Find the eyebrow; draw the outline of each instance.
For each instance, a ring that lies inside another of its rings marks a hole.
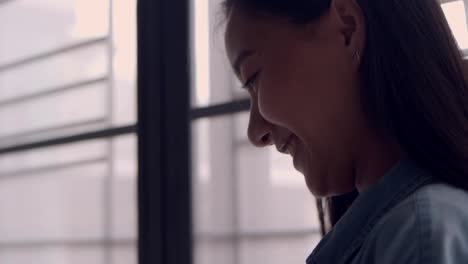
[[[234,65],[234,69],[236,73],[236,74],[240,76],[240,68],[242,64],[247,58],[251,56],[255,53],[254,50],[245,50],[241,52],[235,61]]]

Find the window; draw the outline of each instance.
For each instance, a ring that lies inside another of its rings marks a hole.
[[[468,55],[468,32],[467,28],[468,22],[466,14],[468,7],[467,5],[468,1],[460,0],[441,0],[442,4],[441,4],[443,11],[445,14],[448,22],[456,39],[460,49],[464,52],[465,55]]]
[[[226,57],[224,50],[224,26],[223,15],[220,9],[221,0],[204,0],[196,2],[191,1],[192,7],[192,18],[191,22],[192,40],[193,79],[192,107],[205,107],[241,99],[247,99],[246,94],[239,89],[240,85],[235,77],[232,73],[231,67]]]
[[[136,205],[136,100],[136,0],[117,1],[109,0],[44,0],[38,1],[13,0],[0,2],[0,149],[0,263],[25,263],[51,264],[84,263],[97,264],[136,263],[137,218]]]

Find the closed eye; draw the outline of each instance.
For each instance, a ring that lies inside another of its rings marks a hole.
[[[261,72],[260,70],[255,73],[244,83],[243,88],[247,90],[254,90],[255,88],[256,83]]]

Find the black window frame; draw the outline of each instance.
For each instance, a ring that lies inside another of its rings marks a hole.
[[[190,108],[191,89],[190,12],[190,2],[186,0],[140,0],[138,4],[138,130],[139,175],[138,179],[139,207],[139,263],[189,264],[193,262],[191,194],[191,122],[197,119],[235,113],[248,110],[250,106],[249,99],[201,108]]]

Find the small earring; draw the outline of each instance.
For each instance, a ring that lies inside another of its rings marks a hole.
[[[361,57],[360,59],[360,54],[358,50],[356,50],[353,56],[353,59],[357,61],[355,62],[358,62],[359,64]]]

